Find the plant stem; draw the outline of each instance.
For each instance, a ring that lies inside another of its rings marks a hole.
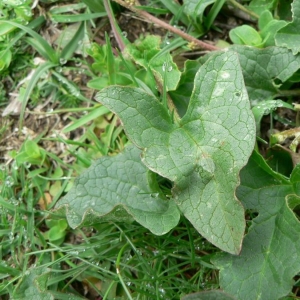
[[[249,10],[239,3],[237,1],[233,0],[228,0],[229,3],[233,6],[244,12],[254,18],[257,19],[259,18],[259,15],[258,15],[250,10]]]
[[[133,300],[121,275],[120,268],[120,263],[123,252],[127,246],[128,244],[126,243],[121,249],[117,257],[116,264],[116,271],[117,275],[119,278],[120,282],[123,287],[126,294],[128,298],[128,299]]]
[[[118,24],[117,23],[114,16],[109,0],[103,0],[103,1],[110,23],[114,36],[118,44],[120,50],[123,51],[125,47],[125,44],[122,36],[119,29],[116,24]]]
[[[153,16],[147,12],[139,9],[132,5],[132,2],[120,0],[113,0],[116,2],[120,5],[128,9],[137,14],[143,18],[177,35],[190,42],[193,46],[197,46],[201,48],[206,50],[213,51],[220,50],[219,48],[213,45],[204,42],[184,32],[177,28],[176,28],[169,24]]]

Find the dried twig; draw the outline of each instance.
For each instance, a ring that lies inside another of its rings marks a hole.
[[[139,9],[135,7],[133,1],[127,0],[128,1],[118,0],[114,0],[115,2],[137,14],[141,17],[167,30],[173,33],[178,35],[184,39],[190,42],[192,48],[198,47],[207,50],[211,51],[220,50],[219,48],[215,46],[202,41],[180,30],[180,29],[176,28],[169,24],[153,16],[147,12]]]
[[[103,2],[108,16],[113,33],[116,40],[121,51],[123,51],[125,47],[125,44],[119,31],[116,25],[116,21],[113,14],[111,9],[110,4],[108,1],[109,0],[104,0]]]

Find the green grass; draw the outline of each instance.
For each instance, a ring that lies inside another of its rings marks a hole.
[[[134,299],[179,299],[180,295],[195,291],[217,287],[217,274],[209,260],[215,249],[203,240],[190,224],[184,219],[174,230],[161,237],[155,236],[136,223],[124,224],[104,223],[91,228],[83,228],[75,230],[63,227],[61,236],[58,225],[54,235],[50,237],[45,234],[51,230],[50,220],[64,220],[64,218],[46,210],[42,210],[37,204],[47,185],[47,181],[32,177],[32,182],[28,181],[29,167],[22,164],[17,170],[16,164],[9,169],[5,168],[1,171],[4,184],[2,185],[0,202],[1,208],[1,260],[0,271],[1,275],[0,294],[3,299],[14,298],[20,287],[29,288],[28,283],[24,282],[29,275],[39,270],[46,274],[45,269],[49,270],[51,275],[48,279],[46,290],[57,299],[64,299],[64,294],[71,293],[79,297],[83,296],[84,287],[89,291],[94,291],[106,299],[123,296],[127,300],[126,292]],[[89,299],[91,293],[84,295]]]

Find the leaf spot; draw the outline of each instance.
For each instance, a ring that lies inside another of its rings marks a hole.
[[[222,72],[221,75],[222,78],[226,79],[230,77],[230,73],[226,72]]]

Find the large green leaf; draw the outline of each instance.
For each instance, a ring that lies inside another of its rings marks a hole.
[[[239,59],[242,69],[246,87],[248,92],[249,98],[253,105],[257,104],[258,101],[263,100],[273,100],[275,95],[278,94],[279,85],[276,85],[275,80],[278,79],[283,82],[284,82],[296,72],[300,67],[300,55],[293,55],[291,51],[286,48],[280,47],[270,47],[263,49],[254,48],[254,47],[236,45],[229,48],[239,54]],[[212,54],[203,57],[200,62],[205,62]]]
[[[294,0],[293,4],[292,2],[292,7],[293,21],[289,23],[278,31],[275,37],[276,45],[279,46],[287,47],[287,48],[292,50],[293,54],[295,55],[300,52],[300,0]]]
[[[11,299],[32,299],[49,300],[53,300],[54,296],[47,290],[47,283],[50,276],[50,269],[43,267],[38,268],[30,269],[26,271],[16,291],[12,296]]]
[[[300,204],[300,197],[295,194],[299,181],[299,166],[296,167],[291,177],[292,184],[276,184],[273,177],[258,166],[252,158],[245,168],[241,171],[241,185],[238,189],[237,195],[247,209],[258,212],[258,216],[252,220],[252,224],[243,242],[242,250],[239,256],[235,256],[224,254],[219,258],[215,260],[215,264],[220,268],[220,284],[222,289],[240,299],[256,299],[273,300],[284,296],[290,292],[293,284],[292,278],[300,271],[300,236],[299,238],[300,225],[298,220],[292,211],[294,207]]]
[[[206,62],[199,70],[195,78],[194,88],[187,112],[179,123],[174,123],[167,109],[153,96],[140,89],[114,86],[103,90],[97,94],[96,98],[119,116],[123,123],[128,136],[139,148],[143,149],[142,160],[153,171],[175,182],[173,193],[174,199],[180,209],[200,233],[211,242],[225,251],[232,253],[239,253],[244,232],[245,225],[243,208],[235,196],[235,190],[239,182],[238,172],[246,163],[254,147],[255,129],[254,119],[251,113],[247,94],[237,55],[231,51],[217,53]]]
[[[177,225],[180,215],[175,203],[166,199],[160,190],[155,180],[155,175],[150,171],[141,163],[140,156],[141,151],[133,146],[128,146],[124,152],[114,157],[103,157],[98,160],[87,170],[76,179],[74,185],[67,195],[58,202],[57,208],[66,207],[66,212],[69,225],[74,228],[78,226],[84,221],[87,223],[92,223],[96,221],[130,221],[134,219],[142,225],[158,235],[164,234]]]

